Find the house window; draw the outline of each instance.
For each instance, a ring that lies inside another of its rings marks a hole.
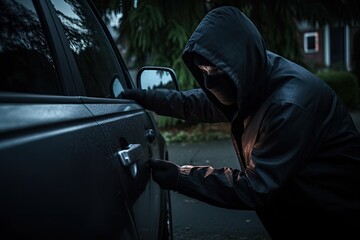
[[[319,41],[318,32],[306,32],[308,33],[304,33],[304,52],[307,53],[315,53],[319,51]]]

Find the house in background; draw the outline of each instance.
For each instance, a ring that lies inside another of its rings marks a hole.
[[[300,33],[303,50],[304,62],[310,67],[315,70],[326,68],[351,71],[355,68],[355,64],[359,64],[358,59],[360,58],[359,54],[360,46],[358,46],[360,40],[354,40],[360,38],[360,27],[351,27],[347,25],[340,27],[330,27],[328,24],[320,28],[311,26],[305,22],[298,22],[298,28]]]

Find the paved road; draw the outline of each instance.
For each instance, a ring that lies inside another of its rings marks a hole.
[[[263,227],[256,214],[252,211],[229,210],[216,207],[203,203],[174,192],[172,192],[172,208],[173,214],[174,240],[190,240],[220,239],[224,240],[229,239],[242,239],[269,240],[270,238]],[[210,165],[214,167],[219,167],[226,166],[234,168],[238,168],[238,162],[230,139],[203,143],[181,144],[169,144],[170,159],[180,165],[188,164],[199,165]],[[360,111],[352,112],[354,121],[360,131]]]

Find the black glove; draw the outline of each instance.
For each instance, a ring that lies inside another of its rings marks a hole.
[[[124,91],[120,93],[120,98],[124,99],[128,99],[133,100],[137,102],[141,105],[145,100],[146,96],[146,90],[140,89],[127,89],[129,90],[124,90]]]
[[[171,190],[177,190],[177,186],[180,166],[177,165],[169,161],[149,159],[150,166],[152,169],[152,177],[155,182],[160,185],[161,188]]]

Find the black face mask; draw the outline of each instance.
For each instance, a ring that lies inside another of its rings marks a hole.
[[[208,75],[204,73],[204,84],[206,88],[207,89],[212,93],[215,95],[215,96],[222,104],[227,105],[231,105],[237,102],[237,92],[236,87],[234,83],[225,73],[221,73],[212,75]]]

